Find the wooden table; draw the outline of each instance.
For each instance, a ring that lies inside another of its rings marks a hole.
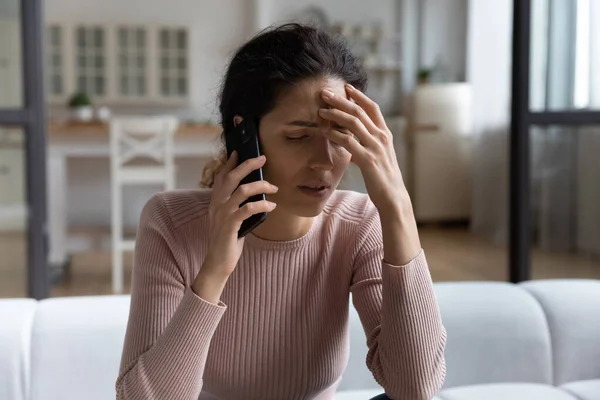
[[[68,161],[73,158],[110,157],[109,144],[109,130],[107,124],[98,122],[84,123],[75,122],[63,123],[51,122],[47,129],[47,160],[49,247],[49,265],[64,265],[68,260],[67,243],[68,177]],[[204,159],[212,156],[217,153],[220,147],[219,136],[221,132],[221,127],[217,125],[206,125],[200,124],[190,125],[182,124],[175,134],[174,153],[175,157],[198,158]]]

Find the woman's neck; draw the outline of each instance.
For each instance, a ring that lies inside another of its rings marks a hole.
[[[314,218],[312,217],[302,217],[291,214],[282,209],[277,208],[270,213],[265,221],[251,232],[255,235],[262,239],[274,241],[288,241],[300,238],[308,233],[312,225]]]

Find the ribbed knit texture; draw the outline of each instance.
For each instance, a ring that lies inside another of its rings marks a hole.
[[[225,288],[219,305],[206,302],[191,291],[190,287],[201,267],[208,245],[208,208],[211,190],[165,192],[154,196],[143,209],[136,244],[130,314],[117,385],[117,399],[245,399],[332,399],[348,359],[347,329],[350,293],[365,330],[369,351],[365,356],[368,367],[391,398],[406,400],[430,399],[442,386],[445,375],[444,352],[446,333],[442,324],[424,252],[405,266],[391,266],[384,262],[380,219],[377,210],[366,195],[348,191],[335,191],[307,234],[297,240],[281,242],[263,240],[252,234],[246,237],[242,255]]]

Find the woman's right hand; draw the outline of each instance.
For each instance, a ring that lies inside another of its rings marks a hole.
[[[265,164],[266,159],[264,155],[257,158],[249,159],[236,167],[238,154],[234,152],[225,165],[216,175],[209,207],[210,234],[208,251],[203,265],[194,283],[193,288],[197,295],[209,301],[218,300],[222,290],[214,290],[219,287],[223,286],[237,265],[243,248],[244,238],[238,238],[238,232],[243,221],[254,214],[271,211],[275,208],[276,204],[266,200],[255,202],[249,202],[240,208],[240,204],[252,196],[264,193],[273,195],[279,189],[265,180],[239,185],[242,179]],[[213,292],[204,296],[197,291],[206,292]],[[210,291],[209,286],[215,288]]]

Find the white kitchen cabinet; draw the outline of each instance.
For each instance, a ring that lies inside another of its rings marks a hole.
[[[124,24],[114,23],[88,25],[63,22],[50,22],[47,27],[46,72],[48,83],[48,99],[50,103],[64,105],[75,91],[89,94],[94,105],[134,105],[139,104],[174,105],[178,106],[187,104],[189,100],[189,35],[188,28],[183,26],[167,26],[151,24]]]

